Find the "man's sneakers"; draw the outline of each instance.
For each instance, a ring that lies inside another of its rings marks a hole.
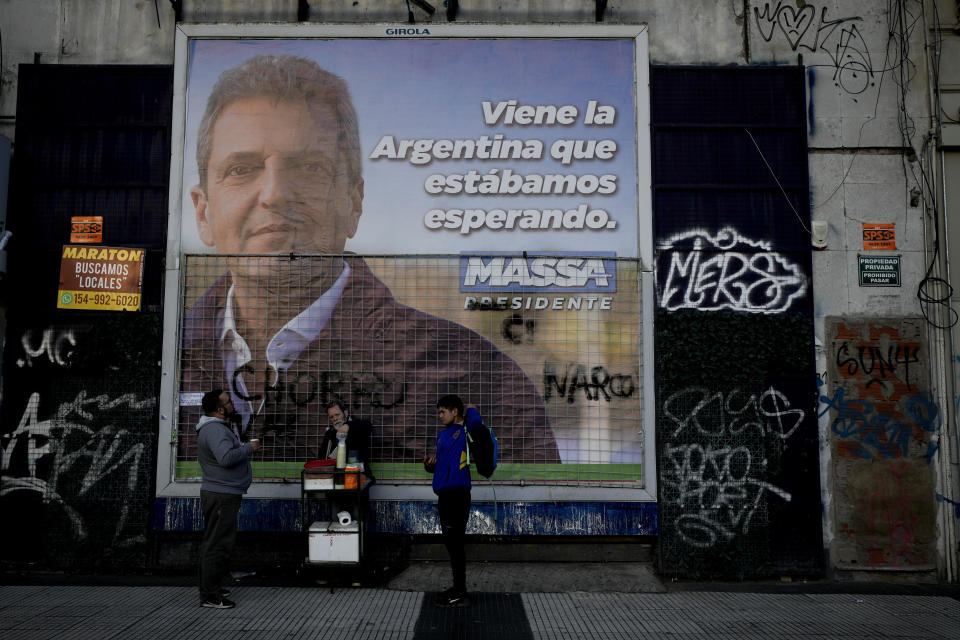
[[[209,599],[202,602],[201,606],[206,608],[221,609],[230,609],[235,607],[235,603],[233,601],[229,600],[224,597],[222,597],[215,599]]]
[[[226,598],[230,596],[232,592],[228,589],[222,588],[219,590],[219,594],[221,598]]]
[[[469,599],[466,592],[462,590],[451,588],[437,595],[434,600],[434,604],[439,607],[464,607],[469,605]]]

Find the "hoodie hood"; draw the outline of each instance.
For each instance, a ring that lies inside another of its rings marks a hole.
[[[198,432],[202,427],[211,422],[218,422],[224,425],[229,427],[227,422],[219,418],[212,416],[202,416],[198,422],[195,427]]]

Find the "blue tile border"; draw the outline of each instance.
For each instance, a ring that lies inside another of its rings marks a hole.
[[[659,535],[658,504],[653,502],[498,502],[474,502],[467,533],[483,535]],[[369,532],[407,534],[424,534],[439,533],[435,501],[384,501],[378,500],[370,502]],[[241,506],[238,527],[240,531],[296,532],[301,530],[300,500],[244,499]],[[198,498],[181,497],[177,498],[156,498],[152,510],[150,524],[153,531],[202,531],[203,519]]]

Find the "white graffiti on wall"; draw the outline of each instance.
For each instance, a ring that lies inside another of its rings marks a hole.
[[[754,514],[763,503],[764,492],[768,491],[786,501],[791,501],[791,494],[759,478],[766,466],[765,460],[755,466],[746,447],[717,447],[688,444],[676,445],[668,444],[664,447],[661,462],[661,500],[666,508],[677,507],[681,514],[672,522],[680,537],[689,545],[700,548],[713,547],[719,540],[728,541],[739,535],[748,533]]]
[[[783,393],[771,386],[760,394],[735,389],[726,394],[701,387],[691,387],[669,396],[663,404],[663,413],[674,425],[670,438],[675,438],[684,431],[691,430],[695,435],[717,436],[726,434],[737,435],[753,430],[757,439],[762,439],[768,434],[772,434],[784,441],[794,434],[801,424],[805,415],[805,410],[791,407],[790,399]]]
[[[58,492],[60,477],[71,472],[83,472],[78,485],[71,489],[71,499],[82,498],[102,481],[117,474],[125,478],[125,487],[130,495],[136,490],[142,459],[146,452],[144,443],[137,442],[134,434],[115,424],[102,424],[104,412],[116,409],[148,410],[157,402],[152,398],[137,400],[133,394],[124,394],[114,398],[104,395],[88,397],[86,391],[80,391],[74,400],[62,403],[52,418],[40,420],[38,414],[40,395],[32,393],[17,429],[1,436],[0,497],[21,489],[40,493],[45,502],[58,505],[70,518],[74,535],[79,539],[87,538],[87,528],[81,516]],[[127,522],[130,505],[129,500],[122,500],[114,534],[114,541],[119,544],[126,542],[119,539]],[[51,461],[49,475],[46,479],[37,476],[37,462],[48,454]],[[27,476],[15,475],[15,454],[26,458]],[[99,424],[95,430],[82,422]]]
[[[804,295],[807,288],[806,278],[799,266],[771,249],[768,242],[752,240],[727,227],[712,235],[702,230],[694,230],[676,235],[660,247],[670,259],[660,291],[660,306],[666,310],[693,309],[705,311],[730,310],[769,314],[785,312],[796,299]]]
[[[33,360],[45,357],[52,364],[66,367],[70,366],[70,360],[77,342],[73,330],[69,329],[57,330],[51,327],[41,331],[27,330],[20,339],[26,357],[17,360],[17,367],[33,366]]]
[[[806,414],[805,410],[793,406],[785,393],[770,386],[760,393],[738,389],[727,392],[716,391],[701,387],[690,387],[667,397],[662,406],[662,414],[666,420],[663,429],[666,439],[681,439],[685,442],[667,442],[662,449],[660,474],[661,500],[665,520],[686,544],[700,548],[706,548],[749,532],[751,522],[759,508],[764,507],[767,491],[788,502],[792,498],[788,492],[766,481],[767,459],[755,457],[746,446],[734,446],[731,441],[759,443],[761,451],[768,451],[771,437],[780,444],[798,432]]]

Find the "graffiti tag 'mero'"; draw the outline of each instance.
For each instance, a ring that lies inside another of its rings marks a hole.
[[[712,236],[707,231],[695,230],[674,236],[662,247],[658,263],[659,296],[661,307],[668,310],[689,309],[712,311],[726,309],[764,314],[782,313],[807,292],[807,279],[799,266],[778,253],[770,250],[770,243],[751,240],[741,235],[734,229],[727,227]]]

